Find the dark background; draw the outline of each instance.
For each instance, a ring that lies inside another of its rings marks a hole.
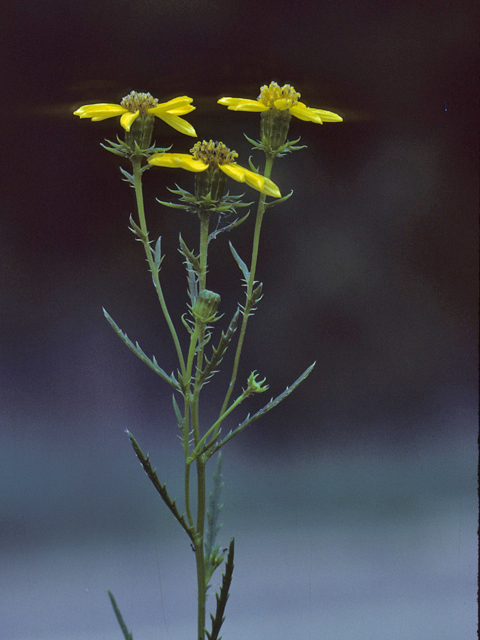
[[[176,369],[175,358],[140,248],[127,228],[134,194],[121,180],[117,159],[98,145],[120,133],[118,118],[95,123],[71,115],[80,104],[118,101],[131,90],[148,91],[163,101],[186,93],[198,109],[187,117],[201,138],[218,139],[240,152],[239,163],[246,167],[251,150],[243,135],[258,138],[258,114],[230,112],[215,103],[222,96],[256,98],[263,83],[293,84],[307,105],[339,112],[345,121],[321,126],[293,119],[289,134],[309,147],[276,161],[272,178],[291,199],[265,216],[257,278],[263,282],[265,296],[249,326],[239,384],[256,368],[276,396],[316,359],[315,371],[295,394],[225,448],[225,541],[234,532],[245,551],[238,561],[238,593],[233,586],[226,638],[380,638],[466,639],[473,636],[477,384],[478,194],[478,10],[474,2],[222,2],[30,2],[5,4],[2,38],[2,103],[0,381],[2,481],[2,544],[7,580],[0,619],[10,640],[119,637],[104,589],[124,590],[131,627],[162,628],[166,638],[192,637],[195,589],[191,561],[181,582],[175,563],[188,562],[188,547],[146,485],[123,431],[128,427],[161,466],[162,478],[181,493],[177,478],[181,458],[168,389],[120,343],[102,316],[103,305],[119,325],[168,371]],[[197,243],[197,221],[187,214],[164,210],[154,198],[168,199],[168,185],[192,189],[192,174],[154,168],[144,176],[147,213],[152,235],[162,234],[166,257],[162,271],[166,298],[175,319],[186,310],[185,280],[177,247],[179,231],[192,248]],[[252,217],[229,237],[221,236],[211,245],[209,286],[221,294],[226,323],[243,295],[238,270],[227,248],[228,238],[247,260],[254,221]],[[156,142],[186,153],[195,141],[156,121]],[[131,556],[132,548],[153,572],[152,585],[162,575],[164,614],[156,619],[159,596]],[[316,590],[310,583],[307,609],[295,607],[307,570],[318,563]],[[405,564],[424,568],[435,584],[426,587],[413,573],[386,579]],[[214,382],[208,392],[213,414],[225,387]],[[254,573],[272,577],[253,596]],[[262,404],[259,397],[238,413],[238,420]],[[392,547],[407,557],[390,568]],[[347,622],[358,606],[363,629]],[[375,579],[375,567],[382,567],[388,587]],[[426,607],[419,606],[416,591],[428,594]],[[385,591],[391,595],[391,611],[382,600]],[[243,193],[242,185],[231,183],[232,193]],[[275,536],[285,536],[273,554]],[[151,629],[142,637],[164,637]]]

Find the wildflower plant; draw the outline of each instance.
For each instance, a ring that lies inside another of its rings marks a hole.
[[[81,106],[73,114],[96,121],[119,116],[124,138],[103,145],[106,150],[130,162],[131,173],[121,166],[123,177],[135,190],[137,218],[130,217],[130,229],[143,247],[157,297],[178,358],[178,369],[169,376],[154,357],[148,357],[137,342],[132,342],[104,309],[105,317],[125,345],[173,389],[173,412],[183,448],[184,497],[182,509],[170,494],[132,433],[127,433],[136,455],[149,479],[187,536],[196,558],[198,608],[197,617],[197,640],[219,640],[234,567],[234,538],[223,551],[216,539],[220,526],[222,477],[220,449],[228,442],[286,398],[312,372],[314,362],[291,385],[253,414],[248,413],[240,422],[232,415],[250,396],[264,393],[269,387],[255,370],[251,373],[241,389],[235,392],[240,361],[248,323],[262,296],[263,286],[256,279],[262,225],[265,212],[273,206],[284,203],[292,194],[282,196],[279,187],[270,179],[275,158],[303,148],[287,138],[291,117],[316,123],[342,121],[341,117],[331,112],[307,107],[293,87],[273,82],[262,87],[257,100],[227,97],[217,101],[232,111],[260,112],[260,141],[249,139],[255,150],[265,153],[264,173],[259,172],[250,160],[250,170],[236,163],[238,154],[219,141],[196,141],[189,154],[175,153],[151,143],[156,117],[184,135],[196,137],[195,128],[182,117],[194,111],[191,98],[184,96],[162,103],[148,93],[132,92],[117,105],[104,103]],[[159,200],[162,206],[194,213],[199,218],[199,240],[197,249],[188,247],[180,233],[179,240],[187,275],[186,311],[177,323],[172,321],[163,291],[160,275],[163,258],[161,238],[155,239],[150,236],[144,206],[142,183],[143,174],[152,167],[179,168],[195,174],[193,192],[178,187],[169,191],[179,198],[174,202]],[[241,258],[230,241],[230,249],[245,287],[245,297],[229,321],[221,313],[221,296],[207,288],[208,258],[209,243],[220,234],[231,232],[249,217],[237,211],[252,204],[226,191],[228,177],[259,192],[250,258]],[[233,365],[224,388],[224,399],[212,424],[203,426],[199,418],[203,387],[217,375],[228,347],[234,351]],[[214,571],[225,564],[221,587],[216,596],[216,610],[210,613],[211,630],[206,630],[206,609],[207,593]],[[213,489],[207,504],[206,487],[206,465],[214,455],[217,460],[213,477]],[[114,611],[126,640],[133,639],[113,595],[109,592]],[[212,214],[219,215],[220,224],[213,231],[209,228]],[[191,478],[193,468],[196,472],[196,498],[192,497]]]

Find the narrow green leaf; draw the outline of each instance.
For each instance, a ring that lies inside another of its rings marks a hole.
[[[115,599],[111,591],[108,589],[108,594],[110,598],[117,620],[118,621],[124,636],[125,640],[133,640],[133,636],[132,632],[129,632],[127,627],[124,621]]]
[[[153,469],[149,459],[149,455],[144,455],[133,435],[127,430],[127,435],[128,435],[135,452],[143,467],[145,472],[165,503],[187,534],[194,545],[195,545],[195,532],[193,528],[189,526],[185,520],[184,515],[180,514],[176,506],[176,500],[170,498],[166,489],[166,484],[161,484],[159,480],[155,469]]]
[[[229,591],[232,579],[234,566],[234,539],[233,537],[230,543],[225,569],[225,572],[222,577],[222,583],[220,591],[220,594],[216,594],[217,605],[216,609],[215,618],[211,613],[210,615],[212,623],[212,630],[210,634],[207,630],[206,632],[208,640],[221,640],[219,634],[223,623],[225,619],[224,615],[225,609],[229,595]]]
[[[200,376],[199,383],[203,385],[207,381],[208,381],[215,372],[215,368],[219,365],[223,358],[225,352],[236,330],[240,311],[238,308],[232,319],[226,333],[222,331],[221,337],[217,348],[213,347],[213,353],[211,358],[209,361],[205,356],[206,365]]]
[[[265,210],[268,208],[273,206],[284,202],[290,198],[293,194],[293,189],[290,193],[285,196],[282,197],[272,201],[265,204]]]
[[[185,421],[185,420],[181,413],[177,402],[174,393],[172,396],[172,400],[175,414],[177,419],[177,423],[180,430],[183,436],[183,433]]]
[[[282,393],[274,399],[273,398],[261,409],[252,416],[248,415],[244,421],[237,426],[234,430],[230,431],[224,439],[216,444],[208,455],[209,457],[221,448],[227,442],[242,431],[248,426],[274,408],[297,388],[307,377],[310,374],[316,363],[315,362],[305,370],[305,371],[293,384],[285,389],[283,393]]]
[[[182,392],[180,385],[173,375],[169,376],[158,364],[154,355],[153,360],[148,358],[137,342],[134,344],[122,330],[118,326],[106,311],[107,310],[103,309],[104,315],[114,330],[130,350],[134,353],[166,382],[178,391]]]
[[[246,265],[242,259],[240,257],[234,248],[231,242],[229,242],[230,248],[231,251],[234,258],[242,272],[244,277],[245,281],[248,282],[250,277],[250,273]]]

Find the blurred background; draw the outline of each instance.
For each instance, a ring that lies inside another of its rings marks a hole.
[[[238,385],[256,368],[277,396],[315,359],[315,371],[291,397],[224,448],[224,503],[221,545],[236,537],[236,565],[223,633],[224,640],[375,640],[471,640],[476,634],[477,551],[478,113],[478,6],[472,1],[295,2],[126,0],[15,2],[6,0],[2,36],[3,135],[0,250],[0,638],[7,640],[108,640],[122,637],[105,591],[112,588],[135,640],[184,640],[194,637],[196,597],[194,562],[188,540],[154,492],[131,449],[125,430],[131,430],[181,505],[181,456],[169,389],[122,345],[102,315],[104,306],[122,329],[170,373],[177,364],[140,247],[128,229],[128,216],[135,211],[133,192],[121,179],[118,159],[99,146],[120,133],[118,118],[95,123],[71,115],[81,104],[118,101],[131,90],[148,91],[163,101],[187,94],[198,109],[187,117],[201,138],[221,140],[239,153],[239,164],[263,162],[242,135],[259,138],[258,114],[229,112],[216,101],[223,96],[256,98],[263,83],[293,84],[307,105],[340,113],[345,122],[320,125],[292,119],[290,134],[308,147],[275,162],[272,178],[292,199],[266,213],[257,275],[266,294],[249,326]],[[190,173],[153,168],[143,179],[151,235],[162,235],[164,293],[174,318],[186,311],[185,276],[177,248],[179,232],[191,247],[197,246],[198,220],[161,207],[154,198],[168,199],[167,187],[193,188]],[[229,236],[223,234],[211,244],[209,286],[221,294],[225,328],[243,294],[239,272],[228,249],[228,239],[247,260],[253,229],[254,206],[249,220]],[[157,122],[156,143],[187,153],[194,141]],[[204,423],[221,405],[226,382],[218,378],[210,385]],[[238,411],[228,429],[264,403],[256,397]],[[245,191],[232,182],[231,193]]]

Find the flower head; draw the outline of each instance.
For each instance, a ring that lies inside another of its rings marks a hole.
[[[267,85],[262,86],[257,100],[227,97],[217,100],[221,104],[227,106],[229,110],[261,112],[261,143],[255,143],[255,146],[274,156],[279,155],[288,150],[294,150],[293,143],[286,142],[291,117],[294,116],[300,119],[317,123],[342,121],[341,117],[329,111],[309,108],[303,103],[299,101],[300,95],[291,85],[279,86],[275,81]]]
[[[164,103],[159,103],[158,99],[152,97],[150,93],[138,93],[134,91],[124,97],[119,105],[103,103],[84,105],[73,113],[81,118],[90,118],[94,121],[99,121],[113,117],[120,116],[120,125],[129,133],[132,125],[137,119],[144,120],[153,120],[153,116],[160,118],[170,126],[180,132],[190,136],[197,137],[193,126],[180,117],[196,109],[190,104],[193,100],[187,96],[178,97]]]
[[[197,196],[206,196],[210,191],[214,200],[223,196],[226,180],[225,175],[239,182],[244,182],[253,188],[272,197],[281,197],[279,189],[271,180],[244,168],[234,162],[239,155],[226,147],[223,143],[211,141],[197,142],[191,150],[191,154],[169,153],[152,155],[148,162],[152,165],[175,168],[181,168],[199,174],[207,171],[206,180],[196,185]]]
[[[261,87],[260,94],[256,100],[241,98],[235,98],[229,97],[221,98],[217,103],[227,106],[229,110],[238,111],[264,112],[270,110],[287,111],[292,115],[302,120],[310,121],[321,124],[324,122],[341,122],[343,119],[338,115],[332,112],[319,109],[308,108],[304,103],[299,101],[301,94],[295,91],[294,87],[288,84],[281,87],[275,82],[271,82],[270,85],[265,85]]]

